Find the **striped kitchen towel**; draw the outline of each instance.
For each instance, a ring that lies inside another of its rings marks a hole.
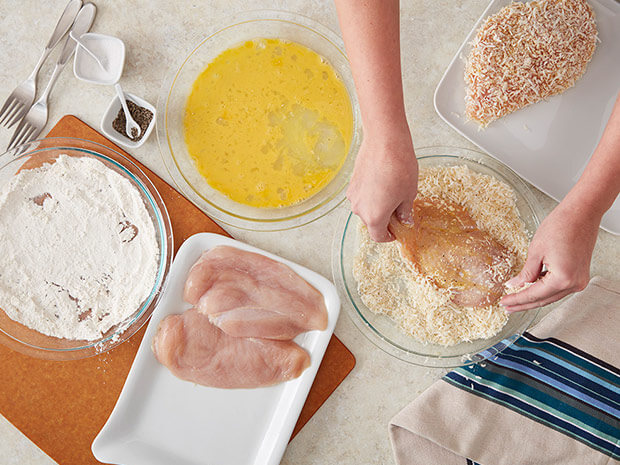
[[[391,420],[389,430],[396,461],[400,465],[429,464],[454,465],[530,465],[607,465],[620,463],[620,306],[620,284],[595,277],[585,290],[569,299],[545,318],[530,332],[526,333],[511,346],[487,361],[453,370],[432,386]]]

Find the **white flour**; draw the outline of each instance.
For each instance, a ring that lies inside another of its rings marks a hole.
[[[98,160],[60,155],[54,163],[46,164],[39,168],[21,171],[0,189],[0,306],[10,318],[44,334],[61,338],[91,340],[97,339],[109,329],[132,315],[149,295],[156,279],[159,251],[153,222],[138,191],[130,182]]]

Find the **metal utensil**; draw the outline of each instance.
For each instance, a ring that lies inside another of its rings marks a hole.
[[[80,38],[73,34],[73,32],[70,32],[70,36],[77,44],[79,46],[91,56],[97,63],[104,72],[108,72],[107,66],[103,63],[106,61],[105,58],[100,58],[85,45],[80,39]]]
[[[48,84],[40,98],[32,105],[16,129],[9,143],[8,150],[34,139],[39,135],[46,123],[48,118],[48,97],[60,73],[75,51],[76,43],[71,37],[67,37],[61,54],[57,61]],[[96,13],[96,8],[94,4],[90,3],[86,3],[80,10],[75,20],[71,29],[75,35],[80,36],[89,30],[94,20]]]
[[[116,91],[121,103],[124,112],[126,117],[126,126],[125,128],[128,138],[133,139],[137,138],[141,132],[141,128],[136,122],[131,115],[129,111],[124,93],[121,88],[120,84],[116,83],[115,86]],[[135,135],[133,134],[135,130]]]
[[[4,125],[8,128],[21,119],[32,104],[36,95],[36,79],[39,71],[43,63],[55,47],[66,34],[72,25],[82,5],[82,0],[71,0],[66,7],[59,20],[45,49],[39,59],[34,69],[27,79],[14,89],[5,102],[0,111],[0,125]]]

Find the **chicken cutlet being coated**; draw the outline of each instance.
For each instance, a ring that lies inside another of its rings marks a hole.
[[[251,338],[241,338],[230,336],[211,323],[208,317],[193,308],[181,314],[169,315],[160,322],[156,335],[152,343],[152,349],[158,361],[164,365],[178,378],[206,386],[221,388],[253,388],[269,386],[296,378],[310,365],[310,358],[307,352],[292,341],[281,341]]]
[[[288,266],[259,254],[228,246],[218,246],[204,252],[190,270],[184,289],[184,299],[196,307],[198,311],[208,316],[211,322],[229,335],[239,337],[253,337],[282,340],[289,340],[301,333],[312,330],[324,330],[327,326],[327,312],[322,294],[298,275]]]
[[[390,229],[399,243],[403,256],[412,262],[422,274],[430,278],[439,287],[453,290],[452,302],[465,307],[482,307],[495,304],[503,294],[503,283],[512,275],[515,264],[515,257],[488,233],[479,229],[470,214],[462,205],[446,200],[430,199],[419,197],[413,203],[414,225],[406,225],[393,218],[390,223]]]

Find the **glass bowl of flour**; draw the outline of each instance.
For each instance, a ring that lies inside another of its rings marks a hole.
[[[121,154],[95,142],[71,138],[48,138],[26,144],[4,154],[0,160],[0,342],[15,350],[35,357],[58,360],[80,359],[105,352],[128,339],[148,320],[160,298],[173,256],[173,236],[167,209],[155,187],[141,169]]]

